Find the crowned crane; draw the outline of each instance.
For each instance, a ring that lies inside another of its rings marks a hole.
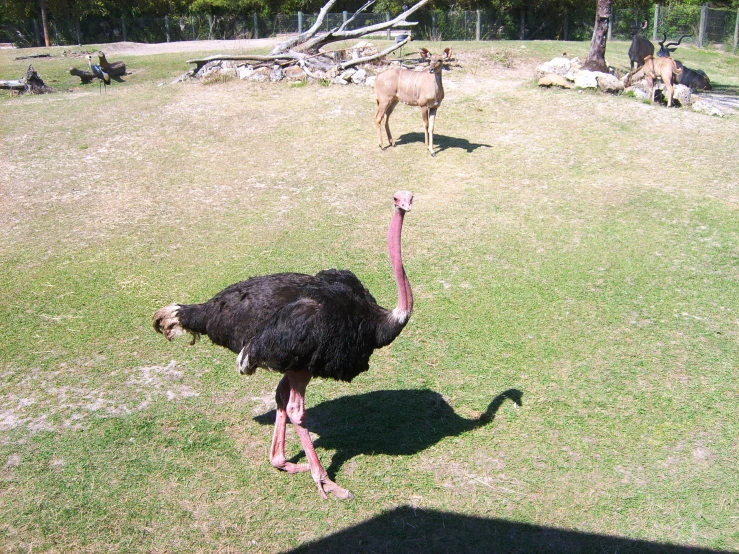
[[[331,269],[321,271],[316,274],[280,273],[253,278],[231,285],[203,304],[172,304],[158,310],[153,317],[153,327],[169,340],[189,332],[194,340],[204,333],[216,344],[227,348],[237,354],[236,367],[241,374],[252,374],[260,367],[283,374],[276,390],[276,417],[270,459],[273,466],[288,473],[309,471],[323,499],[330,493],[339,498],[352,498],[351,493],[331,480],[319,460],[308,431],[305,406],[305,390],[310,380],[316,377],[328,378],[348,382],[369,369],[369,359],[374,350],[390,344],[404,328],[412,313],[413,299],[410,284],[403,266],[401,252],[401,233],[405,213],[411,209],[413,195],[407,191],[399,191],[394,196],[393,214],[387,235],[387,246],[397,288],[398,304],[393,310],[380,307],[367,289],[351,271]],[[296,430],[308,462],[300,464],[285,460],[286,425],[288,417]]]
[[[108,73],[106,73],[100,65],[92,64],[91,61],[92,57],[91,55],[87,55],[88,64],[90,68],[91,73],[99,80],[99,84],[104,90],[106,86],[111,84],[111,79]]]

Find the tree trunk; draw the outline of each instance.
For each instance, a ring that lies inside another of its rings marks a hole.
[[[582,69],[607,73],[608,69],[605,60],[605,55],[607,38],[608,24],[611,17],[611,12],[612,0],[597,0],[596,15],[595,25],[589,53]]]
[[[40,4],[43,30],[46,48],[51,46],[50,41],[47,17],[46,3],[45,0],[40,0]]]

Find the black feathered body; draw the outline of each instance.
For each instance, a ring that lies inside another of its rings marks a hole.
[[[392,312],[379,306],[373,297],[351,271],[324,270],[314,276],[294,273],[283,273],[251,278],[228,287],[203,304],[179,305],[177,315],[180,325],[188,331],[207,335],[214,343],[239,353],[246,347],[247,363],[244,372],[252,374],[258,366],[283,373],[292,369],[305,369],[315,376],[349,381],[369,368],[369,359],[374,349],[387,345],[400,333],[406,323],[404,319],[396,318]]]

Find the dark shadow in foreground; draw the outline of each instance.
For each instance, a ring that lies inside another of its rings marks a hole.
[[[332,478],[345,462],[360,454],[371,455],[410,455],[423,451],[446,437],[455,436],[483,426],[493,421],[498,410],[507,399],[520,406],[522,402],[522,392],[516,389],[509,389],[496,396],[479,418],[469,419],[459,416],[438,392],[426,389],[407,389],[374,391],[366,394],[345,396],[321,403],[307,410],[308,428],[320,437],[313,441],[316,448],[336,451],[329,466],[325,469]],[[253,418],[261,424],[275,424],[275,410]],[[303,457],[302,453],[290,461],[296,462]]]
[[[472,143],[463,138],[449,137],[437,134],[434,134],[434,143],[437,153],[450,148],[456,148],[465,150],[470,153],[478,148],[492,148],[491,145],[479,143]],[[412,143],[416,142],[425,143],[425,133],[414,132],[412,133],[407,133],[398,137],[397,142],[399,144]]]
[[[625,554],[714,554],[721,551],[637,540],[621,537],[594,534],[513,522],[501,519],[489,519],[432,510],[415,509],[408,506],[402,506],[381,514],[370,520],[327,537],[298,547],[282,554],[331,554],[335,553],[418,554],[525,554],[545,553],[566,554],[612,553]]]

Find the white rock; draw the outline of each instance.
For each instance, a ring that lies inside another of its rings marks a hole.
[[[694,111],[705,114],[719,117],[723,117],[724,114],[717,108],[713,105],[701,99],[697,99],[692,103],[691,107]]]
[[[601,75],[608,75],[603,73],[584,70],[574,72],[573,79],[576,88],[581,88],[585,89],[590,88],[598,88],[598,84],[597,77]]]
[[[619,93],[624,90],[623,84],[618,78],[610,74],[598,73],[596,76],[598,87],[601,91],[611,93]]]
[[[674,90],[673,99],[678,101],[682,107],[687,107],[691,105],[692,92],[690,88],[684,85],[679,84],[674,86]]]
[[[248,78],[254,71],[253,67],[246,65],[248,66],[240,66],[237,70],[239,79],[243,80]]]
[[[542,77],[548,74],[565,75],[570,71],[572,65],[570,60],[566,58],[561,58],[557,57],[537,67],[536,72],[537,70],[538,77]]]
[[[279,65],[274,65],[271,71],[269,78],[271,82],[278,82],[284,79],[285,75],[284,71],[282,69]]]
[[[360,85],[364,83],[367,77],[367,72],[363,69],[358,69],[351,77],[351,81],[355,84],[356,84]]]
[[[346,70],[339,75],[340,78],[346,81],[350,81],[352,77],[356,72],[356,70],[352,68]]]

